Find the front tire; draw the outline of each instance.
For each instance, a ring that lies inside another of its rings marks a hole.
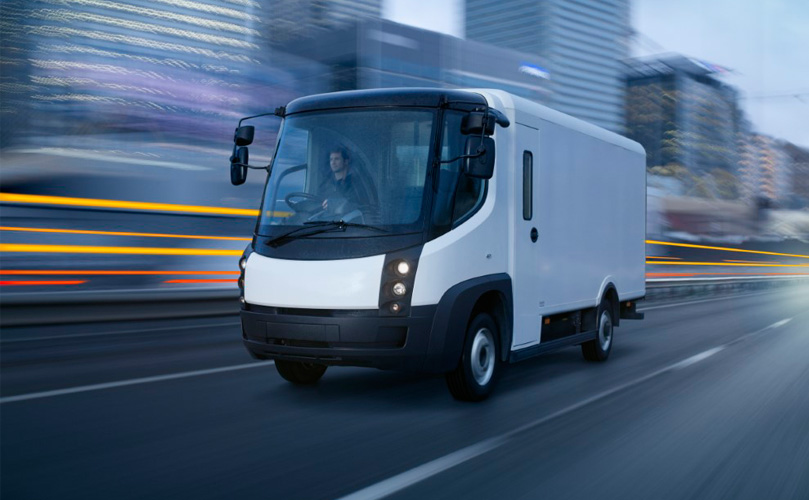
[[[322,377],[325,372],[327,367],[324,365],[291,361],[277,360],[275,362],[276,368],[281,377],[290,382],[297,385],[310,385],[314,384]]]
[[[581,344],[582,354],[587,361],[600,362],[607,360],[611,351],[613,340],[614,327],[612,303],[607,300],[602,301],[597,310],[597,316],[598,322],[596,339]]]
[[[487,398],[491,394],[499,376],[500,366],[499,331],[496,323],[490,315],[485,313],[480,313],[473,318],[467,329],[462,355],[455,370],[446,374],[446,380],[450,392],[455,399],[466,401],[480,401]]]

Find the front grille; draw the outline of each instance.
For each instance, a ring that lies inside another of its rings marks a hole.
[[[260,340],[270,345],[318,349],[330,348],[341,349],[392,349],[401,348],[405,345],[408,331],[407,327],[378,327],[376,336],[373,340],[369,339],[358,341],[348,341],[344,340],[336,341],[321,341],[285,338],[281,337],[282,332],[275,332],[268,337],[259,339],[254,337],[249,338],[252,340]]]
[[[312,317],[379,317],[379,309],[342,310],[293,308],[263,306],[251,304],[247,304],[246,309],[255,312],[264,314],[277,315],[307,316]]]

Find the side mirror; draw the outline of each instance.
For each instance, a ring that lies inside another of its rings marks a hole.
[[[473,136],[467,138],[465,145],[464,152],[463,165],[462,163],[464,175],[475,178],[489,179],[493,176],[493,172],[495,159],[495,141],[490,137],[484,137],[482,138]],[[478,150],[482,147],[482,151]]]
[[[231,163],[230,167],[231,181],[233,185],[242,185],[246,180],[248,167],[247,167],[249,156],[247,147],[238,147],[233,155],[230,159]]]
[[[471,112],[463,117],[461,124],[461,133],[465,135],[480,135],[484,127],[484,118],[485,114],[481,112]],[[496,117],[492,114],[488,114],[485,125],[485,135],[493,135],[495,130]]]
[[[253,142],[255,127],[253,126],[242,126],[237,128],[235,132],[234,141],[236,146],[245,146],[249,145]]]

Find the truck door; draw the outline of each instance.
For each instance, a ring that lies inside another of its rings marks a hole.
[[[540,341],[541,323],[539,296],[539,276],[540,272],[539,249],[541,242],[541,229],[539,225],[538,200],[539,161],[538,163],[539,129],[517,123],[517,131],[515,154],[516,175],[514,196],[515,210],[515,227],[513,233],[513,246],[515,250],[512,273],[514,309],[514,327],[512,349],[518,349],[536,344]]]

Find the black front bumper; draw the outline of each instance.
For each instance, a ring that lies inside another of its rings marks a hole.
[[[381,316],[378,310],[359,310],[355,311],[290,309],[248,305],[241,312],[243,339],[246,347],[254,357],[262,359],[278,359],[320,363],[327,365],[349,365],[413,371],[445,371],[444,352],[429,352],[446,344],[430,338],[437,333],[433,327],[437,306],[412,307],[409,315],[402,317]]]

